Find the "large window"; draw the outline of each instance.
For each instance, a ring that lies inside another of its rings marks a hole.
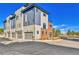
[[[35,25],[33,24],[40,25],[41,23],[41,14],[38,10],[38,9],[31,9],[33,10],[29,10],[29,11],[24,13],[24,18],[23,16],[24,21],[23,22],[24,26]],[[34,11],[36,10],[36,12]]]
[[[43,23],[43,29],[46,29],[46,23]]]
[[[15,19],[12,19],[11,22],[11,28],[15,28]]]
[[[35,24],[37,25],[41,25],[41,13],[39,11],[35,13]]]
[[[6,29],[6,23],[4,23],[4,29]]]
[[[33,8],[32,10],[28,10],[30,11],[24,13],[24,18],[23,16],[24,22],[24,26],[32,25],[36,22],[34,21],[35,19],[35,12]]]

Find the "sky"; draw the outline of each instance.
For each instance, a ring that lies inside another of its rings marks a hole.
[[[59,29],[63,32],[67,32],[67,30],[71,29],[69,30],[79,31],[79,4],[77,3],[72,4],[74,3],[37,3],[37,5],[44,9],[48,12],[49,18],[49,20],[52,24],[55,29]],[[6,17],[10,15],[10,14],[14,14],[15,11],[22,6],[26,4],[24,3],[0,3],[0,28],[3,28],[4,27],[4,23],[3,23],[5,19],[6,21]]]

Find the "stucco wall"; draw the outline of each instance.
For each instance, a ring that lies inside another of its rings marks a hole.
[[[41,39],[41,26],[37,25],[35,25],[35,38],[36,40]],[[38,30],[39,33],[37,33]]]
[[[48,29],[48,16],[45,12],[46,16],[43,15],[44,12],[41,12],[41,28],[43,28],[43,23],[46,23],[46,29]]]
[[[21,30],[22,30],[22,13],[21,12],[22,8],[18,9],[15,13],[17,18],[16,21],[16,31]]]

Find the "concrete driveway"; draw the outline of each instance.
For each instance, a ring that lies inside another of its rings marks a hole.
[[[7,41],[12,41],[8,39],[9,38],[0,37],[0,42]]]
[[[13,43],[6,45],[0,44],[0,55],[79,55],[79,49],[71,48],[59,46],[47,44],[48,43],[38,42],[24,42],[22,43],[18,42],[20,43],[16,42],[18,43]]]
[[[39,42],[32,41],[28,42],[20,42],[12,43],[5,45],[1,43],[0,44],[0,55],[79,55],[79,49],[66,47],[54,45],[48,44],[43,42]],[[0,42],[5,41],[9,41],[7,38],[7,40],[4,38],[0,38]]]

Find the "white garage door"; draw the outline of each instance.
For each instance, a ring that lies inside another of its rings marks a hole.
[[[17,37],[18,39],[22,39],[22,31],[17,31]]]
[[[32,32],[26,32],[24,33],[25,35],[25,39],[30,39],[31,41],[33,34]]]

